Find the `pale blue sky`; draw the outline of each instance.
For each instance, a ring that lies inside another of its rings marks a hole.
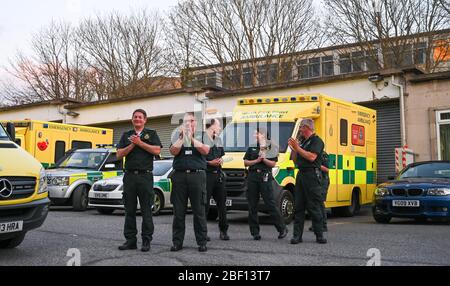
[[[14,56],[18,49],[26,51],[30,45],[31,35],[53,20],[64,20],[70,22],[75,23],[80,19],[100,13],[106,13],[112,11],[119,11],[124,13],[128,13],[132,10],[138,10],[144,8],[150,11],[155,10],[162,12],[177,4],[177,0],[9,0],[5,1],[1,1],[0,16],[0,66],[8,65],[8,59]],[[0,78],[3,72],[0,67]]]

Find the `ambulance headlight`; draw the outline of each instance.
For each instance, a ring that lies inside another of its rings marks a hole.
[[[375,192],[375,196],[381,197],[388,196],[390,194],[388,189],[387,188],[379,187],[381,188],[376,188]]]
[[[69,177],[65,176],[66,177],[51,177],[50,181],[49,179],[48,182],[49,184],[55,186],[68,186],[69,184]]]
[[[45,169],[42,168],[40,171],[39,177],[38,194],[46,193],[48,191],[47,189],[47,185],[46,174]]]
[[[273,177],[276,177],[278,175],[280,168],[278,167],[273,167],[272,169],[272,173]]]

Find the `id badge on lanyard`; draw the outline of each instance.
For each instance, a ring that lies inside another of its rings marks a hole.
[[[191,149],[186,149],[184,153],[184,155],[189,156],[193,155],[193,150]]]

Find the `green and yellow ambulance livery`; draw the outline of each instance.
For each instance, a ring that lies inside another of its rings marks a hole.
[[[118,160],[116,154],[116,148],[109,148],[103,147],[95,149],[80,149],[69,152],[53,167],[47,170],[47,181],[50,199],[53,205],[71,205],[77,211],[85,211],[88,205],[88,193],[93,183],[99,180],[115,177],[119,176],[123,174],[123,160]]]
[[[28,120],[21,120],[11,121],[10,123],[14,124],[16,131],[16,135],[15,142],[39,161],[46,168],[51,167],[63,157],[66,152],[72,149],[77,149],[92,148],[99,144],[113,144],[113,130],[111,129],[93,127],[40,121],[26,119]]]
[[[376,182],[376,111],[321,94],[307,94],[309,95],[260,97],[240,99],[234,110],[231,123],[227,125],[223,133],[223,138],[226,154],[223,167],[226,177],[227,205],[229,209],[240,210],[248,210],[245,194],[245,170],[243,159],[246,149],[255,144],[254,133],[257,127],[265,127],[269,132],[273,143],[278,145],[280,152],[277,165],[273,170],[275,189],[274,197],[282,214],[289,223],[293,217],[293,194],[295,186],[295,177],[298,171],[291,159],[291,151],[287,144],[289,137],[299,138],[299,123],[304,118],[311,118],[315,120],[316,133],[325,141],[325,149],[330,159],[330,185],[326,205],[335,213],[345,216],[352,216],[358,211],[361,205],[372,203]],[[265,211],[263,203],[259,209]]]

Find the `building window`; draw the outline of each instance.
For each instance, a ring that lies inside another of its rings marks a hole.
[[[364,53],[363,51],[357,51],[359,52],[354,52],[351,54],[352,58],[352,72],[359,72],[364,70],[364,64],[365,60]]]
[[[308,68],[307,59],[305,59],[297,61],[298,74],[298,78],[300,79],[304,79],[309,77],[309,73]]]
[[[263,85],[267,84],[267,72],[266,65],[260,65],[262,66],[258,66],[258,77],[259,85]]]
[[[312,78],[316,77],[320,77],[320,57],[316,57],[318,58],[313,58],[309,59],[309,63],[308,67],[309,69],[309,77]]]
[[[343,146],[347,146],[348,144],[348,121],[345,119],[341,119],[340,122],[340,144]]]
[[[324,56],[326,57],[322,57],[322,76],[330,76],[334,75],[334,65],[333,56]]]
[[[274,83],[278,81],[278,64],[271,64],[269,67],[269,83]]]
[[[291,81],[292,79],[292,63],[283,63],[282,66],[281,74],[281,78],[285,81]]]
[[[437,121],[438,147],[438,159],[441,160],[450,160],[450,110],[445,110],[447,111],[441,111],[437,113]]]
[[[253,85],[252,82],[252,72],[251,68],[244,68],[243,71],[243,79],[244,87],[251,87]]]
[[[374,49],[375,50],[370,50],[366,51],[365,64],[366,62],[366,69],[369,71],[377,71],[379,68],[378,61],[379,63],[378,54],[378,50]]]
[[[217,73],[215,72],[211,72],[213,73],[208,73],[206,79],[207,85],[210,86],[216,86],[217,84]]]
[[[351,73],[352,71],[351,63],[350,54],[342,54],[344,55],[340,55],[339,58],[340,74]]]
[[[427,44],[424,42],[420,43],[415,46],[415,64],[424,64],[426,61],[426,52]]]

